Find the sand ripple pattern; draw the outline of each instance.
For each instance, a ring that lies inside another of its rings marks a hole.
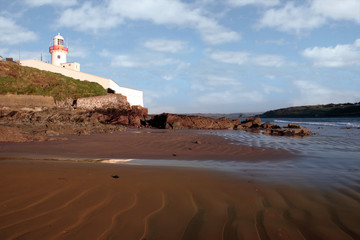
[[[40,164],[26,163],[18,166],[9,164],[6,171],[0,170],[3,180],[0,184],[0,239],[161,239],[262,239],[360,239],[360,230],[358,226],[360,219],[360,195],[357,187],[341,186],[335,190],[322,190],[280,185],[269,185],[251,180],[240,179],[222,174],[186,169],[122,166],[113,166],[91,163],[78,164],[70,163],[48,163]],[[32,192],[27,191],[31,186],[35,186]]]

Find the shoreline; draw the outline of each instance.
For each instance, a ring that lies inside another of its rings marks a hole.
[[[79,136],[75,135],[71,135],[65,136],[67,140],[36,142],[10,143],[0,143],[0,158],[17,158],[21,157],[32,158],[47,158],[94,159],[154,159],[177,160],[219,160],[224,161],[228,160],[233,161],[280,161],[284,159],[293,158],[297,156],[285,151],[267,148],[252,147],[241,145],[241,142],[236,142],[217,136],[191,130],[172,130],[150,129],[126,129],[128,130],[111,133],[84,135]],[[64,136],[59,137],[61,140]]]

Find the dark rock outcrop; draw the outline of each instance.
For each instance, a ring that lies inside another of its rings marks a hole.
[[[180,115],[165,113],[159,115],[155,115],[151,120],[148,120],[149,125],[152,127],[164,129],[234,129],[236,122],[227,118],[216,119],[208,117],[193,116],[185,115]]]
[[[17,129],[26,136],[21,140],[19,136],[19,141],[26,139],[29,141],[40,139],[44,140],[44,136],[55,136],[67,134],[77,134],[106,133],[123,130],[126,127],[142,127],[147,117],[147,109],[137,106],[133,106],[126,109],[103,109],[87,110],[56,108],[38,110],[32,109],[15,110],[6,108],[0,109],[0,126],[5,127],[10,127],[13,129]],[[30,135],[39,137],[30,138]],[[14,134],[17,131],[13,130]]]
[[[275,124],[271,124],[270,122],[266,122],[262,124],[261,127],[261,128],[266,129],[278,129],[282,128],[280,126]]]
[[[279,128],[274,128],[266,129],[264,132],[264,134],[268,135],[281,136],[300,136],[298,137],[311,136],[312,134],[312,132],[306,128],[301,126],[297,124],[289,123],[288,126],[284,127],[283,129]]]
[[[133,106],[127,109],[117,109],[113,108],[103,109],[96,109],[91,113],[95,115],[94,116],[99,122],[104,124],[121,125],[129,127],[141,127],[145,124],[146,118],[148,114],[148,110],[145,108],[138,106]]]
[[[248,118],[244,121],[241,122],[241,127],[244,128],[259,128],[261,125],[261,119],[257,117],[258,118]]]
[[[313,134],[307,129],[295,124],[289,124],[287,127],[281,128],[277,125],[267,122],[262,124],[260,118],[249,118],[243,121],[224,118],[217,119],[208,117],[180,115],[165,113],[157,115],[148,120],[148,109],[138,106],[126,106],[118,108],[98,108],[91,110],[64,108],[52,108],[16,109],[4,108],[0,109],[0,127],[11,127],[5,129],[9,135],[17,136],[14,141],[42,141],[49,137],[67,134],[75,134],[106,133],[123,130],[126,127],[151,127],[163,129],[193,129],[216,130],[224,129],[229,130],[241,130],[257,132],[263,132],[264,134],[280,136],[309,136]]]
[[[237,130],[242,130],[260,132],[262,131],[263,133],[268,135],[285,136],[311,136],[312,134],[309,130],[300,126],[296,124],[290,124],[286,127],[282,128],[278,125],[272,124],[268,122],[262,124],[260,118],[248,118],[244,121],[236,120],[232,120],[227,118],[223,118],[215,119],[215,118],[187,115],[180,115],[165,113],[153,116],[153,118],[146,123],[151,127],[163,129],[193,129],[218,130],[222,129]]]

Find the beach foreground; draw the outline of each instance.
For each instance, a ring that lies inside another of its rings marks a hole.
[[[330,171],[329,164],[322,165],[313,160],[301,167],[297,167],[305,160],[293,155],[294,151],[271,149],[277,143],[272,138],[266,148],[245,146],[227,138],[190,131],[176,131],[145,129],[132,129],[111,134],[98,134],[82,136],[60,136],[53,141],[14,143],[0,143],[0,239],[170,239],[360,239],[360,197],[356,164]],[[170,167],[171,162],[191,164],[186,167]],[[212,164],[210,168],[191,165],[199,162]],[[250,136],[246,135],[245,141],[259,141]],[[118,160],[125,160],[124,164],[109,164]],[[127,162],[127,158],[140,160]],[[157,166],[151,165],[156,161],[161,163]],[[228,170],[218,167],[231,166]],[[239,167],[234,172],[232,166]]]
[[[26,160],[0,160],[0,167],[0,235],[0,239],[358,239],[360,232],[358,225],[360,220],[357,195],[346,190],[321,190],[296,186],[278,185],[256,181],[219,172],[199,170],[188,168],[175,168],[136,166],[85,162]]]

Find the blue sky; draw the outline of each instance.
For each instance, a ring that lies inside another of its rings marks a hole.
[[[93,1],[71,0],[0,0],[0,56],[17,58],[20,47],[22,59],[40,59],[41,53],[45,62],[50,60],[48,49],[53,38],[58,32],[63,36],[69,49],[68,62],[80,62],[81,71],[113,79],[121,86],[144,90],[144,103],[151,113],[171,112],[176,113],[209,113],[258,112],[284,107],[303,105],[351,102],[360,102],[360,0],[228,0],[101,0]]]

